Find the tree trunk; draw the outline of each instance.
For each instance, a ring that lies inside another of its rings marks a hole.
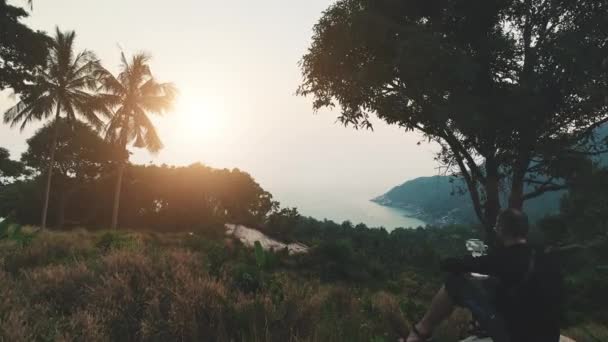
[[[509,207],[512,208],[521,210],[523,208],[524,198],[524,180],[529,164],[529,157],[530,153],[522,153],[518,160],[513,173],[513,177],[511,187],[511,192],[509,198]]]
[[[493,245],[495,241],[495,234],[494,227],[496,223],[496,220],[500,210],[499,185],[499,181],[498,168],[494,159],[495,158],[488,158],[485,163],[486,173],[486,181],[485,185],[486,199],[484,207],[484,226],[486,235],[486,239],[489,245]]]
[[[64,228],[65,220],[65,214],[67,203],[67,199],[68,199],[65,193],[61,192],[59,196],[59,198],[57,210],[57,216],[56,229],[60,229]]]
[[[509,208],[517,209],[522,210],[524,201],[523,196],[523,185],[524,187],[523,177],[519,178],[517,179],[513,179],[512,187],[511,192],[509,199]]]
[[[49,167],[48,165],[46,184],[43,203],[41,219],[41,229],[45,231],[47,224],[47,218],[50,195],[52,176],[55,159],[55,156],[60,125],[60,115],[61,107],[58,102],[57,107],[55,121],[55,127],[52,140],[50,154]]]
[[[117,229],[120,198],[120,196],[122,185],[122,180],[126,164],[124,161],[121,161],[118,167],[117,172],[117,178],[115,188],[113,206],[112,218],[111,227],[112,231]]]

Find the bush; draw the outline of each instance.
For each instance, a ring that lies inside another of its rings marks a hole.
[[[96,247],[100,249],[104,252],[115,249],[135,249],[138,245],[138,241],[134,237],[124,233],[112,232],[107,232],[102,234],[96,243]]]

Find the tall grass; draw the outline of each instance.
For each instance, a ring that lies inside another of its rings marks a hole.
[[[294,271],[280,267],[270,271],[260,270],[253,252],[238,245],[229,249],[220,241],[205,241],[185,235],[124,234],[110,233],[87,233],[82,231],[70,233],[41,232],[27,245],[3,241],[0,245],[0,341],[50,340],[55,341],[349,341],[366,341],[378,337],[391,341],[397,336],[380,318],[380,312],[368,303],[370,295],[359,289],[333,284],[323,284],[313,278],[302,278]],[[243,284],[243,278],[258,285]]]
[[[76,231],[67,233],[39,232],[26,245],[5,239],[0,241],[0,341],[324,341],[393,341],[407,332],[409,324],[406,317],[418,318],[436,287],[437,283],[405,272],[382,289],[355,282],[340,281],[322,282],[314,267],[307,271],[302,269],[308,262],[278,252],[263,256],[236,243],[184,234],[125,233]],[[463,313],[458,313],[437,333],[438,341],[455,341],[462,332],[468,317]]]

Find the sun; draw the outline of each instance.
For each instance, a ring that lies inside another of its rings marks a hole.
[[[180,98],[175,110],[175,115],[178,122],[178,128],[175,134],[179,135],[179,139],[185,139],[191,142],[213,141],[221,137],[225,129],[225,119],[221,109],[215,102],[208,99]]]

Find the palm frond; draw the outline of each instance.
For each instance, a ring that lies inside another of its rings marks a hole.
[[[141,101],[141,106],[147,110],[156,114],[162,114],[172,109],[173,104],[177,94],[177,88],[171,83],[156,83],[152,78],[141,87],[141,92],[142,96]]]
[[[72,107],[76,110],[85,121],[90,124],[96,129],[100,129],[103,125],[103,121],[99,118],[98,114],[107,115],[108,109],[102,104],[104,103],[99,102],[97,97],[88,93],[82,92],[71,94],[71,103]]]
[[[98,61],[94,53],[88,50],[84,50],[80,52],[74,60],[70,68],[69,68],[72,77],[79,77],[83,72],[87,71],[86,74],[90,73],[90,69],[92,65]]]
[[[57,26],[44,69],[39,70],[34,84],[29,88],[21,102],[4,113],[4,121],[14,126],[20,123],[22,130],[30,121],[46,119],[53,115],[59,107],[69,120],[76,120],[77,116],[81,116],[93,125],[100,126],[102,121],[97,117],[97,113],[107,116],[107,111],[101,107],[99,100],[94,98],[89,91],[98,89],[97,71],[99,63],[92,52],[85,50],[75,55],[74,44],[76,35],[74,31],[61,31]]]
[[[3,118],[4,123],[10,124],[11,128],[21,123],[20,129],[23,130],[28,123],[34,120],[38,120],[50,116],[54,107],[55,109],[55,99],[50,94],[43,94],[45,95],[37,96],[34,100],[28,101],[21,101],[14,106],[5,111]]]
[[[50,56],[54,65],[53,70],[59,75],[67,75],[73,62],[74,56],[74,42],[76,35],[75,31],[67,31],[63,32],[56,26],[55,44],[54,42]]]
[[[7,110],[5,112],[3,116],[3,120],[5,124],[10,124],[11,128],[23,121],[24,117],[29,111],[29,110],[33,105],[33,103],[27,104],[22,100],[15,105]]]
[[[123,107],[121,107],[113,114],[112,118],[108,121],[104,130],[105,131],[104,135],[107,142],[114,144],[118,144],[118,138],[120,135],[122,126],[124,121],[125,111]]]
[[[105,69],[98,72],[100,83],[100,90],[108,92],[100,96],[105,96],[113,103],[114,107],[120,106],[106,125],[106,140],[126,145],[132,141],[135,147],[148,149],[152,153],[158,152],[163,146],[159,136],[153,124],[147,116],[147,112],[161,114],[170,109],[176,95],[177,91],[174,85],[169,83],[158,83],[152,75],[149,65],[150,56],[144,53],[135,54],[129,62],[125,54],[121,52],[122,67],[117,77],[113,76]]]
[[[65,114],[65,120],[68,122],[72,122],[76,120],[76,113],[74,109],[74,101],[73,100],[69,102],[64,102],[62,105],[62,109]]]
[[[53,96],[49,95],[38,98],[27,111],[28,112],[24,112],[22,118],[16,120],[11,126],[15,126],[14,125],[21,121],[20,131],[23,131],[28,124],[36,119],[38,121],[52,116],[55,109],[58,103]]]
[[[134,119],[136,126],[143,131],[144,144],[146,149],[152,153],[156,153],[162,149],[163,145],[161,140],[156,131],[154,125],[149,118],[142,109],[138,109],[135,114]]]
[[[99,83],[99,87],[96,91],[102,91],[110,93],[115,95],[122,94],[126,93],[126,89],[121,81],[112,75],[109,71],[102,67],[95,71],[95,76]]]

